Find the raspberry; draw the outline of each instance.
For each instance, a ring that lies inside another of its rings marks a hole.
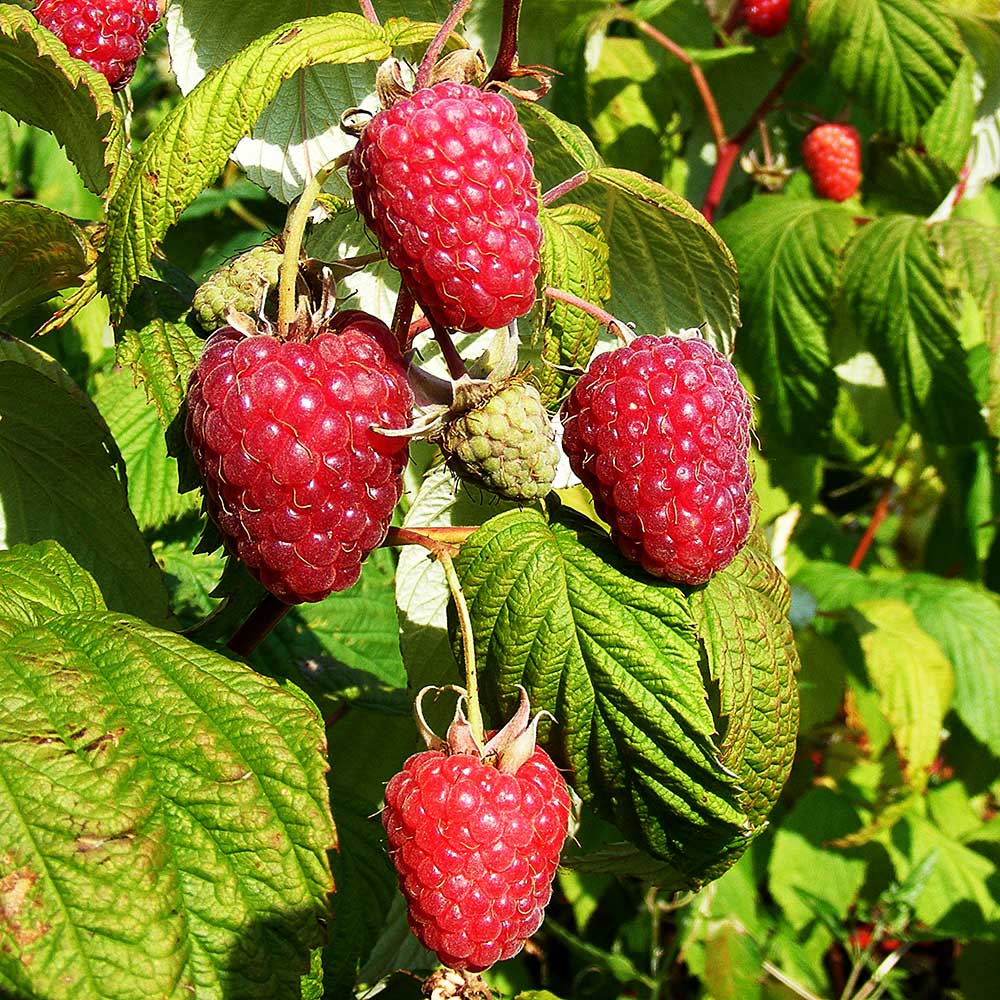
[[[283,254],[273,243],[266,243],[248,251],[215,272],[196,290],[192,305],[194,315],[201,326],[208,332],[212,332],[225,325],[227,309],[231,308],[247,314],[253,314],[263,285],[271,290],[277,287]]]
[[[503,96],[463,84],[443,82],[401,100],[374,116],[365,128],[355,148],[347,171],[357,208],[427,315],[441,325],[468,331],[502,327],[532,309],[541,241],[532,157],[512,103]]]
[[[151,31],[161,15],[160,0],[39,0],[35,10],[36,19],[63,41],[71,55],[86,62],[103,75],[115,91],[124,88],[132,78],[139,57]]]
[[[472,745],[456,738],[454,722],[445,749],[433,749],[411,756],[386,786],[383,819],[392,858],[407,905],[409,924],[416,937],[451,968],[479,971],[516,954],[541,924],[568,827],[570,804],[565,782],[549,756],[533,744],[537,719],[526,728],[527,700],[524,694],[518,715],[486,745],[482,758]],[[510,739],[512,726],[521,732]]]
[[[400,428],[409,424],[413,400],[400,355],[389,329],[378,319],[358,311],[343,311],[304,342],[282,342],[273,336],[224,327],[207,339],[200,361],[189,379],[186,436],[206,484],[207,506],[229,547],[268,590],[287,603],[318,600],[354,584],[365,556],[382,542],[402,490],[401,473],[408,454],[408,439],[378,434],[373,427]]]
[[[510,379],[491,388],[491,393],[476,406],[448,422],[437,440],[451,469],[464,479],[469,480],[504,498],[517,501],[528,501],[544,497],[551,489],[559,459],[554,439],[554,431],[537,389],[519,379]]]
[[[857,191],[861,181],[861,141],[859,133],[852,126],[841,124],[824,124],[813,129],[806,137],[802,146],[802,156],[816,192],[820,197],[840,202],[852,197]]]
[[[703,340],[645,336],[594,359],[563,405],[563,445],[571,466],[592,493],[598,514],[610,524],[614,541],[622,553],[655,576],[698,585],[729,564],[747,539],[750,523],[749,427],[752,407],[731,363]]]
[[[773,36],[781,32],[786,25],[789,17],[790,0],[741,0],[741,7],[743,19],[751,33],[763,37]]]

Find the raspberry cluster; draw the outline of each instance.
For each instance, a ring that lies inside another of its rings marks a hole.
[[[653,575],[688,584],[702,584],[730,562],[747,540],[750,524],[749,428],[753,410],[733,365],[702,339],[643,336],[616,350],[596,356],[563,405],[564,447],[572,468],[592,493],[598,514],[611,525],[613,539],[621,552]]]
[[[71,55],[86,62],[103,75],[114,90],[123,89],[132,78],[136,65],[151,31],[161,16],[160,0],[39,0],[35,10],[36,19],[63,41]]]
[[[304,342],[282,341],[272,335],[223,327],[210,337],[188,384],[186,436],[205,481],[208,507],[228,546],[271,593],[288,603],[319,600],[356,582],[363,559],[382,542],[402,490],[401,473],[408,456],[408,439],[378,433],[377,428],[401,428],[409,425],[413,399],[399,352],[389,329],[376,318],[357,311],[343,311]]]
[[[441,325],[466,331],[503,327],[530,310],[534,301],[541,238],[531,152],[512,103],[505,97],[464,84],[444,82],[422,89],[375,115],[362,132],[347,169],[357,208],[427,315]]]
[[[827,123],[814,128],[806,137],[802,146],[803,161],[818,196],[840,202],[850,198],[857,192],[862,178],[861,163],[861,139],[857,129],[845,124]]]
[[[481,761],[475,754],[429,750],[412,756],[386,786],[383,821],[400,886],[407,903],[409,924],[416,937],[451,968],[479,971],[516,954],[541,924],[568,826],[570,805],[565,783],[549,756],[538,748],[513,774]]]

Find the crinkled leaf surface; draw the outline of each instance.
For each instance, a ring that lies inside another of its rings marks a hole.
[[[86,63],[70,56],[64,44],[51,33],[40,26],[31,14],[8,3],[0,6],[0,108],[19,120],[51,132],[65,149],[89,189],[96,194],[104,193],[109,184],[113,168],[124,155],[122,118],[106,79]]]
[[[134,614],[159,625],[167,619],[167,592],[127,501],[119,451],[99,411],[52,359],[28,345],[0,336],[0,548],[49,539],[57,541],[97,580],[109,608]]]
[[[406,29],[404,24],[379,29],[358,14],[333,14],[291,22],[254,40],[224,64],[211,72],[164,117],[144,144],[109,202],[107,243],[99,262],[99,277],[116,315],[121,315],[130,292],[140,275],[148,272],[154,248],[187,205],[219,174],[239,140],[248,134],[285,79],[304,67],[320,64],[342,65],[385,59]]]
[[[538,512],[515,510],[491,519],[464,544],[456,564],[471,612],[483,685],[500,718],[508,716],[517,701],[517,684],[526,687],[535,710],[548,709],[559,720],[553,731],[580,795],[642,848],[676,866],[695,885],[708,864],[745,837],[748,829],[731,773],[723,767],[714,741],[716,724],[709,707],[700,666],[697,631],[683,590],[646,580],[639,569],[626,565],[593,524],[547,523]]]
[[[29,545],[18,545],[7,551],[0,551],[0,618],[10,623],[40,624],[60,615],[83,611],[105,610],[105,604],[99,588],[91,576],[76,563],[65,549],[55,541],[44,541]]]
[[[246,170],[247,176],[285,203],[292,201],[317,169],[353,145],[355,139],[339,128],[340,117],[347,109],[360,106],[372,112],[379,110],[375,93],[375,65],[317,65],[304,68],[282,84],[253,129],[252,136],[242,139],[232,158]],[[206,75],[260,36],[299,18],[339,12],[357,14],[357,0],[277,0],[249,5],[243,0],[183,0],[170,6],[166,18],[173,68],[183,93],[189,93]],[[421,0],[405,3],[395,0],[377,5],[383,24],[398,16],[432,23],[442,21],[451,8],[447,0]],[[417,29],[407,28],[394,44],[430,41],[435,29],[429,23]],[[338,177],[329,190],[348,191],[346,183]]]
[[[755,828],[761,828],[775,804],[789,774],[795,753],[799,708],[798,688],[795,675],[799,662],[794,636],[787,616],[791,600],[788,585],[767,554],[766,540],[757,532],[731,564],[690,596],[691,605],[707,654],[712,677],[718,685],[724,729],[720,746],[722,762],[737,774],[742,792],[741,805]]]
[[[907,141],[915,141],[920,129],[946,97],[964,54],[956,25],[939,4],[920,0],[854,0],[846,5],[842,0],[795,0],[799,12],[807,12],[806,33],[812,57],[825,67],[839,86],[873,112],[878,123],[893,134]]]
[[[61,289],[80,284],[82,276],[95,258],[82,230],[73,220],[62,214],[29,202],[0,201],[0,320],[10,318],[49,298]]]
[[[827,341],[827,330],[832,320],[839,255],[855,230],[851,211],[830,201],[770,196],[755,198],[721,221],[719,231],[733,252],[740,274],[743,329],[737,341],[737,356],[753,378],[767,423],[786,437],[801,442],[820,440],[830,423],[836,401],[837,382]]]
[[[308,968],[309,948],[319,943],[332,879],[326,853],[335,840],[325,784],[325,747],[322,721],[304,699],[174,634],[108,611],[68,614],[16,631],[0,645],[0,937],[0,991],[6,995],[99,1000],[106,998],[269,998],[297,995],[299,976]]]
[[[591,210],[575,205],[570,204],[542,210],[540,217],[543,234],[541,258],[543,284],[569,292],[591,303],[603,305],[611,295],[609,252],[598,217]],[[576,380],[576,376],[559,368],[586,368],[601,332],[601,324],[587,313],[559,301],[545,299],[538,313],[541,339],[541,363],[536,375],[545,405],[557,406]]]
[[[844,300],[853,323],[884,371],[902,417],[933,441],[963,443],[982,436],[985,430],[957,331],[959,298],[950,283],[943,262],[923,220],[913,216],[895,215],[876,220],[863,228],[847,247],[844,276]]]

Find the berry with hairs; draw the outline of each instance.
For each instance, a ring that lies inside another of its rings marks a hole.
[[[747,539],[750,526],[749,430],[752,412],[749,399],[731,362],[700,338],[642,336],[620,348],[597,356],[563,403],[563,446],[572,468],[592,493],[598,514],[611,525],[612,537],[620,551],[655,576],[689,584],[701,584],[730,563]]]
[[[210,336],[188,384],[186,437],[205,482],[207,506],[228,547],[266,588],[287,604],[318,600],[356,583],[364,558],[383,541],[402,490],[401,474],[408,456],[408,438],[378,433],[378,428],[401,429],[410,424],[413,399],[397,344],[383,322],[360,311],[343,311],[310,333],[304,341],[283,341],[267,333],[224,327]]]
[[[815,192],[821,197],[840,202],[852,197],[858,190],[862,178],[861,163],[861,139],[856,129],[846,124],[827,123],[814,128],[806,137],[802,146],[803,161],[812,181]]]
[[[768,37],[776,35],[784,29],[789,17],[790,0],[741,0],[741,10],[743,19],[751,33],[763,37]]]
[[[254,315],[261,294],[267,289],[265,301],[273,304],[275,296],[271,293],[277,288],[283,254],[274,243],[265,243],[244,253],[216,271],[198,288],[193,298],[192,309],[199,324],[208,332],[213,332],[226,324],[226,314],[230,308],[249,315]]]
[[[362,133],[347,167],[357,209],[427,315],[443,326],[468,331],[502,327],[528,312],[534,303],[541,239],[532,157],[512,103],[503,95],[452,82],[442,82],[402,99],[374,116]]]
[[[114,90],[123,89],[132,78],[136,65],[151,31],[161,16],[160,0],[39,0],[34,12],[38,21],[63,41],[71,55],[86,62],[103,75]]]

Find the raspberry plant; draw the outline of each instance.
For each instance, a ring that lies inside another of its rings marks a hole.
[[[303,0],[134,2],[0,2],[0,996],[17,998],[240,997],[840,997],[982,995],[1000,926],[995,820],[1000,794],[997,411],[1000,394],[1000,8],[994,0],[502,0]]]

